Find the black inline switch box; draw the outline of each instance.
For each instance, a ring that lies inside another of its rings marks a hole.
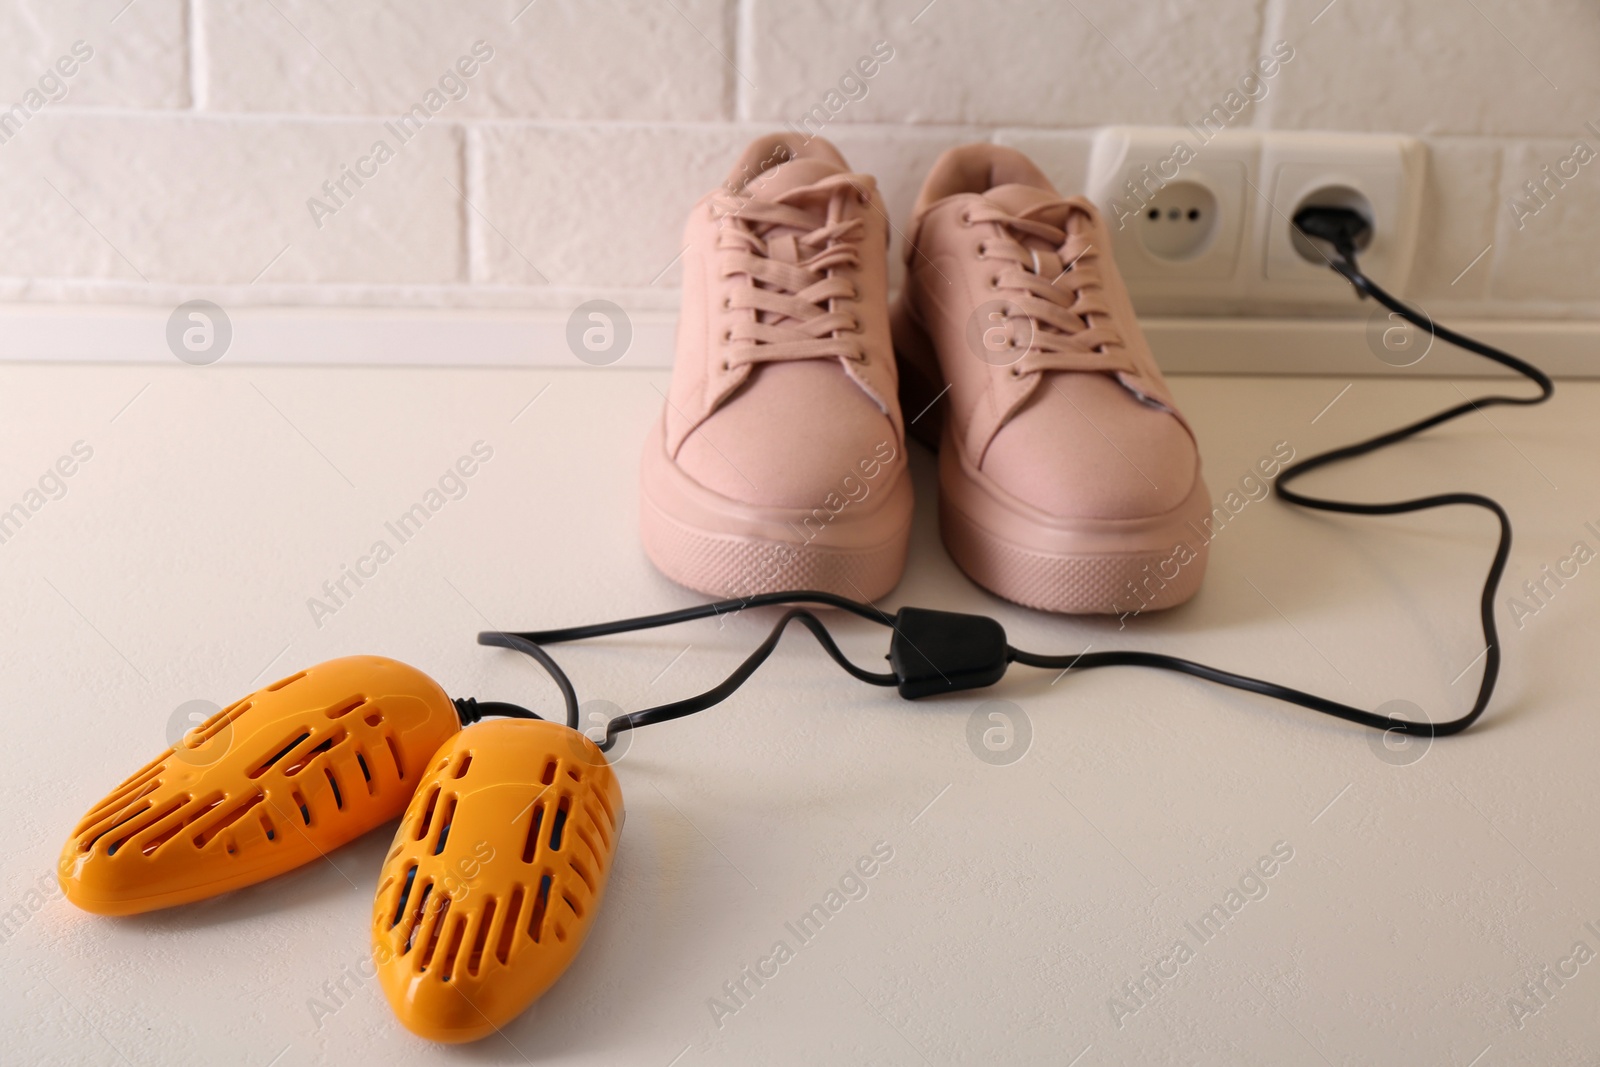
[[[889,658],[893,672],[899,680],[898,693],[906,699],[990,686],[1002,679],[1008,664],[1006,635],[1001,625],[990,617],[910,607],[904,607],[895,616]]]

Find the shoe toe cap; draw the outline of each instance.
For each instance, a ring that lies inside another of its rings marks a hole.
[[[866,475],[879,482],[905,460],[891,419],[834,364],[810,361],[758,366],[741,392],[725,403],[686,438],[676,457],[679,468],[704,487],[735,501],[765,507],[805,509],[825,506],[830,494],[846,494]]]
[[[980,469],[1002,489],[1027,504],[1051,515],[1074,518],[1131,519],[1160,515],[1179,507],[1191,493],[1198,474],[1198,454],[1189,433],[1173,414],[1140,401],[1112,377],[1102,374],[1052,372],[990,442]]]

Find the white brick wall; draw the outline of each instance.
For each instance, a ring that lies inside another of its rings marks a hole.
[[[373,0],[10,0],[0,21],[0,300],[167,304],[201,295],[238,304],[567,307],[590,296],[626,294],[634,307],[671,308],[684,210],[724,174],[746,139],[805,116],[881,40],[894,54],[824,129],[857,167],[877,174],[899,228],[926,169],[945,146],[988,137],[1028,150],[1068,190],[1082,181],[1090,128],[1109,123],[1182,123],[1211,107],[1276,39],[1292,41],[1298,55],[1247,118],[1251,127],[1393,131],[1422,135],[1433,160],[1413,292],[1437,314],[1600,318],[1600,160],[1583,167],[1520,225],[1510,205],[1524,183],[1568,157],[1577,139],[1600,151],[1600,41],[1600,13],[1589,0],[1220,0],[1136,4],[1120,0],[636,0],[461,0],[429,4]],[[437,107],[424,129],[380,165],[369,158],[375,141],[399,142],[385,125],[432,94]],[[93,55],[55,73],[80,40]]]
[[[681,17],[670,4],[585,3],[581,0],[537,0],[510,22],[528,0],[453,0],[429,3],[401,0],[361,0],[336,4],[304,0],[195,0],[204,84],[197,95],[208,110],[355,115],[403,112],[481,38],[496,54],[470,82],[468,95],[450,105],[450,117],[495,117],[563,120],[718,121],[726,116],[729,74],[710,47],[732,54],[732,14],[720,0],[674,0]]]
[[[0,201],[19,209],[0,213],[0,275],[24,276],[249,286],[255,279],[309,283],[452,284],[466,278],[459,199],[450,187],[462,188],[460,129],[449,126],[425,128],[359,188],[347,179],[350,196],[329,197],[321,186],[361,160],[381,136],[397,142],[378,119],[296,120],[241,118],[225,121],[178,113],[64,115],[46,111],[3,147],[7,165],[0,169]],[[314,221],[305,204],[313,196],[334,209]]]

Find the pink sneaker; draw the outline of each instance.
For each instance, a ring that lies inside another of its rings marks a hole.
[[[1081,197],[1062,198],[1033,163],[1018,151],[988,143],[953,148],[937,162],[922,188],[909,231],[907,284],[892,316],[904,405],[915,435],[940,451],[940,514],[943,539],[953,558],[977,584],[1020,604],[1054,612],[1123,614],[1178,605],[1196,593],[1204,573],[1210,504],[1192,431],[1176,408],[1137,323],[1126,289],[1111,258],[1111,241],[1095,208]]]
[[[871,601],[893,589],[905,566],[913,500],[887,312],[887,219],[872,177],[850,172],[837,150],[825,141],[776,134],[753,142],[725,182],[694,207],[687,222],[675,367],[662,417],[647,437],[641,468],[641,527],[645,552],[668,577],[697,590],[723,598],[793,588],[817,589]]]

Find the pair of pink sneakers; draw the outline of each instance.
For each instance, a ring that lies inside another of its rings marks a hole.
[[[886,260],[890,224],[872,176],[851,172],[839,152],[824,140],[775,135],[753,142],[726,182],[694,207],[687,225],[675,368],[662,418],[647,437],[641,469],[643,543],[650,558],[669,578],[718,598],[805,587],[870,601],[891,591],[903,573],[913,512],[906,432],[939,450],[940,532],[953,559],[976,583],[1016,603],[1058,613],[1120,613],[1176,606],[1198,590],[1207,560],[1201,529],[1212,513],[1195,442],[1139,329],[1102,220],[1086,199],[1061,197],[1031,160],[1016,150],[984,142],[951,149],[932,168],[908,225],[905,288],[890,311]]]

